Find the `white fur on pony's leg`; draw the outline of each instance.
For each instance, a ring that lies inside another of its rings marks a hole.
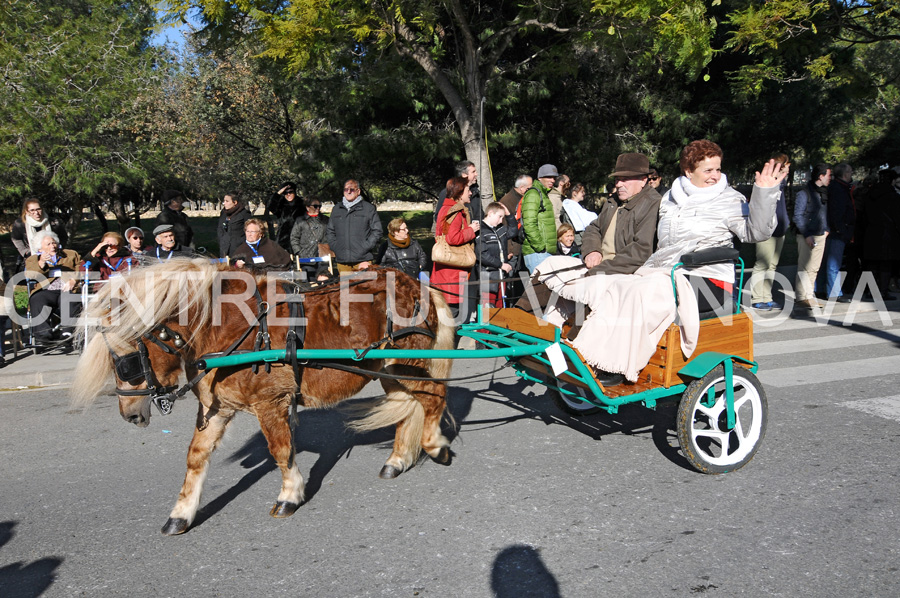
[[[299,469],[295,454],[291,468],[282,467],[282,488],[277,500],[280,503],[289,503],[298,505],[303,503],[305,499],[305,486],[303,477]]]
[[[184,483],[177,502],[171,512],[168,520],[161,530],[164,535],[177,535],[185,532],[193,522],[196,516],[209,466],[209,459],[222,437],[228,425],[234,417],[234,411],[226,414],[219,412],[209,419],[206,428],[202,430],[195,430],[193,438],[189,448],[187,460],[188,467]],[[201,415],[204,408],[202,404],[200,405]]]

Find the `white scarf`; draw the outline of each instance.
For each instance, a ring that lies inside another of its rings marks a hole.
[[[343,206],[349,211],[352,207],[356,205],[361,201],[364,199],[360,196],[355,200],[351,202],[352,201],[349,201],[345,198],[342,200]]]
[[[40,253],[40,246],[36,246],[33,241],[37,233],[42,230],[51,230],[49,224],[49,219],[46,215],[41,221],[34,220],[30,215],[26,214],[25,219],[25,225],[27,241],[29,247],[32,255],[36,255]]]
[[[694,186],[686,176],[680,176],[674,182],[670,191],[672,199],[681,206],[685,206],[697,203],[703,203],[722,194],[728,186],[726,175],[723,173],[718,183],[712,186],[702,188]]]

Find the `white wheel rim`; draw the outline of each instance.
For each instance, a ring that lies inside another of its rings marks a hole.
[[[733,376],[735,412],[735,427],[731,430],[725,429],[726,413],[726,401],[725,380],[723,376],[714,380],[704,388],[693,409],[690,425],[690,437],[693,448],[710,464],[718,466],[726,466],[739,463],[752,453],[759,441],[762,430],[762,400],[757,388],[746,379],[738,376]],[[712,407],[706,407],[703,403],[706,399],[711,388],[714,400]]]
[[[567,405],[574,410],[585,411],[598,408],[596,406],[590,403],[581,401],[564,392],[559,391],[559,395],[566,405]],[[586,393],[583,388],[576,386],[574,388],[576,393],[582,397],[586,397]],[[559,387],[563,387],[561,382]]]

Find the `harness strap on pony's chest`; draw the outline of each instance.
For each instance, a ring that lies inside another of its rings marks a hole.
[[[271,348],[267,319],[268,309],[268,304],[264,302],[257,286],[254,290],[258,308],[257,313],[257,321],[259,328],[254,345],[253,351],[268,350]],[[265,363],[264,367],[267,374],[271,372],[271,363]],[[259,365],[254,363],[252,370],[254,374],[258,373]]]

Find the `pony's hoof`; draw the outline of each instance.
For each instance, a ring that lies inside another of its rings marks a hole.
[[[432,460],[437,463],[443,465],[450,465],[452,461],[454,454],[448,447],[442,447],[436,457],[432,457]]]
[[[384,465],[379,474],[380,479],[391,479],[395,478],[400,475],[402,471],[390,465]]]
[[[178,518],[169,518],[166,523],[162,528],[161,531],[164,535],[168,535],[170,536],[183,534],[188,530],[189,524],[186,519]]]
[[[276,518],[285,518],[294,514],[299,507],[299,504],[285,501],[277,501],[270,511],[270,515]]]

